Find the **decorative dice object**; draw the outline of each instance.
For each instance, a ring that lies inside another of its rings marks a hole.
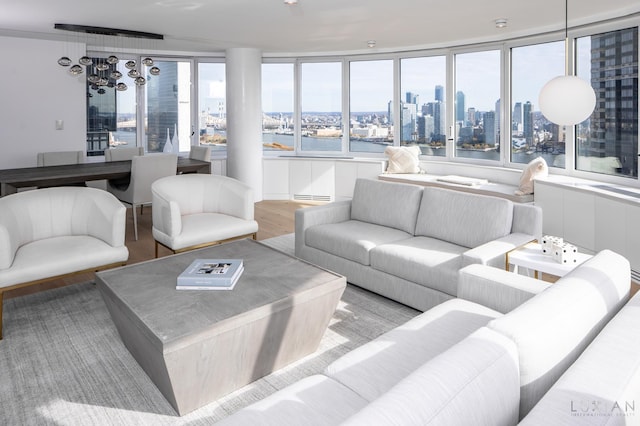
[[[563,243],[559,244],[553,244],[553,257],[556,262],[563,264],[572,264],[577,263],[577,249],[575,246],[568,243]]]
[[[543,254],[554,256],[554,245],[562,245],[564,242],[562,237],[558,237],[549,235],[542,236],[542,241],[541,245]]]

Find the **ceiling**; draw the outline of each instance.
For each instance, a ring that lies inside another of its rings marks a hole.
[[[129,38],[134,47],[184,52],[220,52],[232,47],[248,47],[260,49],[265,56],[384,52],[450,46],[498,40],[565,29],[565,3],[561,0],[445,0],[298,0],[298,5],[285,5],[283,0],[110,0],[101,2],[82,0],[0,0],[0,35],[35,37],[64,40],[86,41],[75,33],[54,29],[55,23],[105,27],[164,34],[165,39],[145,47]],[[569,27],[640,13],[640,2],[636,0],[570,0],[568,6]],[[104,47],[132,47],[119,38],[88,35],[87,44]],[[499,18],[506,18],[509,26],[497,30],[494,21]],[[376,40],[375,48],[367,48],[367,40]]]

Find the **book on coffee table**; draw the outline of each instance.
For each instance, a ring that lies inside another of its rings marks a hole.
[[[242,274],[244,267],[242,259],[196,259],[178,276],[177,281],[176,289],[181,290],[232,290]]]

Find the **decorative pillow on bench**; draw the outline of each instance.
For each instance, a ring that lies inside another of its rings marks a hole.
[[[388,158],[388,165],[386,173],[421,173],[421,170],[419,166],[419,156],[421,153],[419,146],[394,147],[388,146],[384,151]]]
[[[522,173],[518,189],[514,193],[517,195],[534,194],[534,180],[539,177],[544,177],[548,176],[548,166],[543,157],[537,157],[529,162]]]

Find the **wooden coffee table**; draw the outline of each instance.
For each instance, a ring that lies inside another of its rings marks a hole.
[[[242,240],[184,253],[97,273],[96,282],[124,344],[179,415],[183,415],[311,353],[316,350],[346,286],[346,278],[251,240]],[[239,258],[244,260],[245,269],[233,291],[175,290],[177,277],[194,259]]]

